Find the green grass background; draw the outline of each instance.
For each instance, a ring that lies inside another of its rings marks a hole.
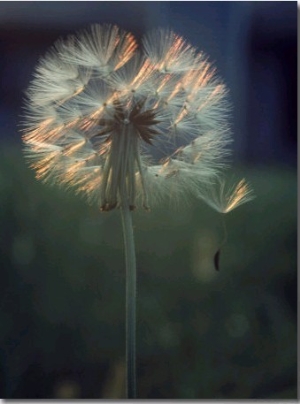
[[[263,167],[239,167],[237,171],[246,177],[254,189],[256,199],[225,216],[228,240],[221,250],[219,273],[214,269],[213,258],[224,236],[222,217],[200,202],[191,201],[190,206],[177,207],[161,206],[148,213],[141,211],[134,212],[138,273],[138,319],[137,344],[138,398],[205,398],[244,399],[248,398],[291,399],[297,396],[296,353],[296,308],[297,210],[296,173],[291,168]],[[80,199],[62,190],[46,186],[36,181],[33,172],[26,167],[20,151],[3,146],[0,155],[0,223],[1,227],[0,324],[0,396],[8,398],[124,398],[125,308],[125,274],[120,216],[119,210],[104,215]]]

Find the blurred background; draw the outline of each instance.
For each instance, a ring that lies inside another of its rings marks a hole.
[[[234,173],[247,179],[254,189],[257,199],[224,217],[229,238],[221,250],[220,273],[214,270],[213,257],[223,239],[223,225],[220,216],[195,200],[188,209],[162,206],[147,213],[140,211],[134,213],[138,269],[138,327],[137,344],[138,398],[245,399],[249,398],[290,399],[297,397],[296,333],[297,329],[297,246],[296,210],[297,128],[296,62],[297,2],[0,2],[0,237],[0,397],[7,398],[124,398],[125,356],[125,272],[119,211],[104,214],[64,191],[39,184],[23,161],[20,129],[24,93],[31,79],[35,65],[57,38],[83,28],[92,23],[114,23],[140,37],[147,30],[158,26],[170,27],[208,55],[229,88],[233,109],[232,120]]]

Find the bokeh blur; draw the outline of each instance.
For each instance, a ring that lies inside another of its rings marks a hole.
[[[254,189],[257,199],[227,215],[225,221],[228,237],[221,249],[219,273],[215,270],[213,258],[224,237],[222,217],[195,200],[187,207],[160,206],[149,213],[138,211],[134,213],[138,269],[138,320],[137,343],[138,398],[201,398],[244,399],[248,398],[291,399],[297,396],[296,320],[297,316],[297,213],[296,166],[297,162],[296,61],[297,2],[0,2],[0,154],[0,272],[0,396],[7,398],[124,398],[125,356],[125,272],[119,211],[103,214],[71,194],[38,183],[23,160],[20,128],[24,94],[36,64],[56,39],[95,23],[110,22],[130,31],[137,37],[153,27],[170,27],[208,55],[229,88],[232,103],[233,157],[233,174],[246,177]]]

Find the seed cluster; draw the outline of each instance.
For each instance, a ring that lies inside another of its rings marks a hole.
[[[147,209],[151,203],[167,197],[176,198],[192,193],[205,199],[207,187],[213,185],[220,172],[230,139],[227,121],[228,104],[226,100],[226,90],[205,58],[173,31],[160,29],[152,31],[143,38],[140,50],[133,35],[111,25],[93,25],[86,31],[57,42],[36,68],[35,76],[28,90],[26,125],[23,137],[26,157],[36,171],[37,178],[74,188],[98,204],[103,211],[108,211],[126,202],[133,210],[139,202]]]

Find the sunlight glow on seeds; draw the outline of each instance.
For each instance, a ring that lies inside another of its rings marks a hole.
[[[26,126],[23,137],[27,159],[39,179],[71,187],[86,196],[89,202],[97,204],[101,210],[108,211],[119,206],[120,189],[124,186],[131,207],[142,206],[146,209],[166,198],[172,201],[184,200],[187,194],[195,195],[220,212],[226,213],[250,199],[251,193],[244,179],[226,193],[221,179],[219,194],[215,189],[216,180],[222,173],[228,145],[231,141],[228,127],[226,89],[205,57],[182,38],[170,30],[159,29],[151,31],[142,38],[142,47],[139,48],[133,35],[112,25],[92,25],[89,30],[57,42],[51,52],[39,64],[28,92]],[[161,154],[167,156],[162,163],[162,156],[157,158]]]

